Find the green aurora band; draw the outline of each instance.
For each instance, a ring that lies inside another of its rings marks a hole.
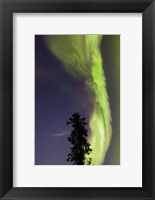
[[[106,87],[106,81],[102,65],[102,58],[100,50],[100,45],[102,37],[101,35],[73,35],[55,36],[49,35],[51,36],[46,36],[46,40],[48,47],[52,53],[60,59],[65,69],[72,77],[81,78],[85,79],[85,88],[90,97],[90,100],[93,106],[89,121],[90,132],[89,141],[93,150],[91,154],[92,162],[93,165],[99,165],[103,163],[104,159],[110,143],[112,131],[111,124],[111,115],[107,92]]]

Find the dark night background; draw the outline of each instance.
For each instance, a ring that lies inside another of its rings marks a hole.
[[[43,35],[36,35],[35,38],[35,165],[66,165],[71,164],[66,161],[70,146],[67,139],[71,130],[66,124],[66,122],[73,113],[78,112],[87,119],[90,111],[90,106],[88,97],[84,89],[84,82],[72,78],[64,69],[61,62],[50,52],[45,42],[45,39]],[[103,66],[107,82],[107,88],[110,101],[110,105],[112,118],[112,128],[113,130],[111,143],[105,159],[104,164],[109,165],[116,165],[120,164],[120,35],[104,35],[101,44],[101,50],[103,61]]]

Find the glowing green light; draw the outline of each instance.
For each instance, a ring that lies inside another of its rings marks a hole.
[[[69,73],[74,77],[78,78],[83,77],[85,81],[85,88],[91,99],[90,99],[93,105],[92,113],[89,120],[89,124],[91,132],[90,134],[89,141],[93,150],[91,155],[93,164],[102,164],[104,160],[111,138],[111,132],[112,134],[111,125],[111,117],[107,91],[106,88],[106,82],[104,73],[102,65],[102,59],[99,46],[102,38],[102,36],[98,35],[71,35],[69,36],[47,36],[46,38],[49,49],[62,61],[67,72]]]

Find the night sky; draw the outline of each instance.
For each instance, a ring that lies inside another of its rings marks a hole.
[[[41,35],[36,35],[35,38],[35,165],[65,165],[72,164],[66,161],[68,155],[70,151],[70,145],[67,139],[72,129],[66,125],[67,120],[73,113],[78,112],[87,119],[89,115],[91,106],[88,95],[86,93],[84,87],[84,80],[74,79],[64,69],[60,60],[51,53],[48,48],[45,41],[45,36]],[[103,37],[101,45],[101,50],[104,66],[104,70],[107,82],[107,89],[110,100],[110,104],[112,119],[112,124],[113,134],[112,139],[104,164],[115,165],[120,164],[120,35],[112,36],[108,35]]]

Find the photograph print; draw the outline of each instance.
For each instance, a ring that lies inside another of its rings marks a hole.
[[[84,35],[35,35],[35,165],[120,165],[121,160],[120,157],[120,35],[109,35],[88,34]]]

